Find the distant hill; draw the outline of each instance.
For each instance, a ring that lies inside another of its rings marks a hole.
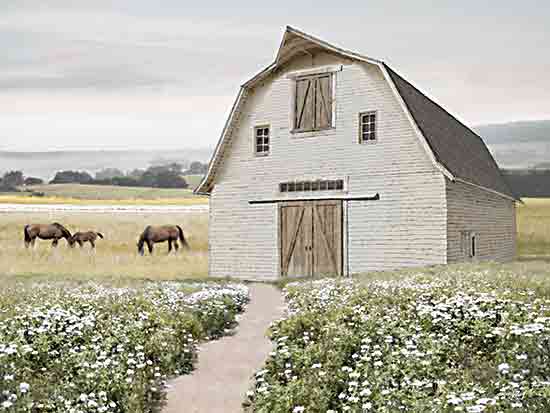
[[[35,176],[47,180],[51,179],[58,170],[79,170],[94,173],[102,169],[112,167],[127,171],[135,169],[144,169],[150,166],[174,162],[184,163],[194,161],[208,162],[211,154],[211,149],[205,149],[190,149],[147,151],[116,151],[112,150],[104,151],[63,151],[41,152],[20,152],[0,151],[0,175],[9,170],[22,170],[26,176]]]
[[[539,121],[527,121],[488,125],[481,125],[473,128],[484,140],[493,154],[500,167],[505,168],[542,168],[550,165],[550,120],[543,120]]]

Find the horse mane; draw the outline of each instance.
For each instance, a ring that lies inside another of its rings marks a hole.
[[[72,236],[69,230],[67,229],[62,225],[56,222],[51,225],[57,228],[58,228],[67,239],[71,238]]]

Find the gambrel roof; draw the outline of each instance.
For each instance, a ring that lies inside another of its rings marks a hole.
[[[233,127],[236,123],[249,90],[297,55],[305,53],[314,53],[321,50],[335,53],[350,59],[375,65],[379,67],[410,121],[422,145],[433,164],[449,179],[471,184],[511,199],[517,199],[508,186],[491,154],[480,137],[390,68],[387,64],[379,60],[368,57],[335,46],[288,26],[275,60],[271,65],[242,85],[239,93],[215,150],[206,176],[194,192],[208,195],[212,189],[217,171],[230,144]]]

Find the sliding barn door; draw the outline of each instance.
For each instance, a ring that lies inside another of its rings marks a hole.
[[[283,276],[308,276],[312,275],[312,256],[311,252],[312,238],[312,211],[310,206],[305,203],[290,203],[281,206],[280,213],[281,264],[281,271]]]
[[[342,201],[328,201],[326,202],[317,202],[313,204],[313,271],[315,275],[342,275]]]
[[[338,201],[312,201],[310,202],[291,202],[281,205],[280,212],[281,272],[282,276],[342,275],[342,204]]]

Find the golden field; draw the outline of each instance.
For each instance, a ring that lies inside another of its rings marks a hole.
[[[518,253],[519,257],[550,257],[550,199],[523,199],[524,204],[519,204],[517,210],[518,244]]]
[[[18,279],[42,277],[50,279],[71,280],[82,280],[99,279],[113,281],[128,279],[145,279],[166,280],[185,279],[205,276],[207,272],[207,249],[208,215],[203,213],[138,214],[134,213],[123,214],[91,213],[65,213],[5,213],[0,215],[0,274],[4,280],[17,277]],[[71,232],[93,230],[101,232],[106,238],[97,242],[96,252],[91,252],[88,243],[81,249],[77,246],[73,249],[69,248],[65,240],[60,240],[58,248],[52,248],[49,241],[37,240],[35,248],[25,249],[23,241],[23,227],[30,223],[50,223],[59,222],[66,226]],[[142,257],[137,254],[137,239],[147,225],[162,225],[175,224],[182,226],[192,250],[187,251],[180,248],[178,254],[167,254],[167,243],[156,244],[153,256],[146,255]]]
[[[30,191],[42,192],[45,196],[39,197],[31,196],[31,192],[10,193],[0,194],[0,203],[33,204],[69,204],[73,205],[96,204],[141,205],[187,205],[204,204],[208,202],[206,198],[194,195],[191,189],[169,189],[157,188],[125,187],[101,185],[61,184],[49,184],[26,187]]]
[[[105,280],[142,279],[182,279],[206,276],[208,265],[208,214],[204,212],[160,213],[100,213],[53,212],[49,213],[0,213],[0,273],[4,278],[33,278],[37,276],[67,280],[78,280],[101,279]],[[518,258],[534,260],[550,260],[550,199],[526,199],[524,204],[518,205]],[[99,240],[96,252],[91,253],[88,244],[81,250],[77,247],[71,250],[63,239],[57,249],[52,249],[49,242],[38,240],[36,249],[25,249],[23,243],[23,226],[29,223],[50,223],[55,221],[64,224],[73,233],[79,230],[97,230],[105,235],[105,240]],[[181,251],[177,254],[167,255],[167,244],[157,244],[153,257],[137,255],[136,240],[148,224],[178,224],[182,226],[191,245],[191,251]],[[161,204],[170,199],[152,200]],[[90,201],[79,200],[84,205]],[[116,204],[124,204],[123,200]]]

